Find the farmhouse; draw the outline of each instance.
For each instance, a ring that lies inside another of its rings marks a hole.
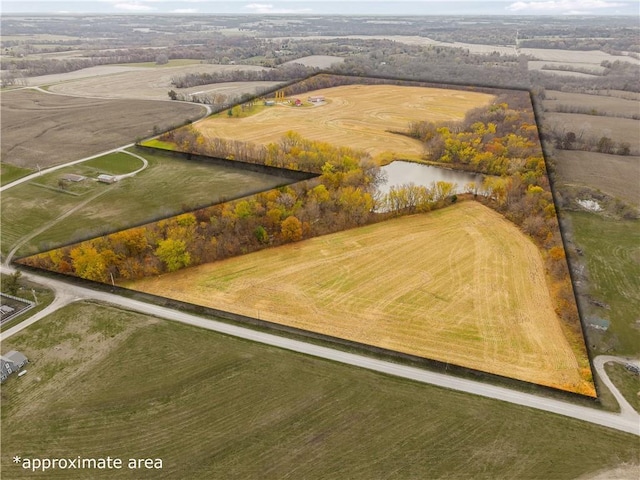
[[[9,375],[20,370],[28,361],[27,357],[17,351],[13,350],[4,355],[0,357],[0,381],[3,382],[7,379]]]
[[[112,175],[102,174],[98,176],[98,181],[104,183],[111,184],[116,182],[118,178]]]

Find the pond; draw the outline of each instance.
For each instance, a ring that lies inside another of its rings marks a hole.
[[[396,187],[401,185],[410,183],[427,187],[430,187],[432,183],[440,181],[450,182],[454,184],[454,188],[452,193],[463,193],[466,185],[471,182],[475,182],[480,188],[485,177],[481,174],[449,169],[435,166],[420,164],[404,161],[395,161],[381,168],[386,174],[387,178],[387,182],[378,189],[381,194],[387,194],[393,185]]]

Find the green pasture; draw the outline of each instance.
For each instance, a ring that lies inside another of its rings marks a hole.
[[[637,375],[629,371],[621,364],[611,362],[604,365],[608,376],[614,383],[620,392],[635,410],[640,413],[640,396],[638,395],[640,392],[640,377]]]
[[[17,253],[17,257],[34,253],[177,214],[183,211],[260,191],[266,190],[289,182],[284,178],[248,171],[175,158],[159,153],[137,152],[148,160],[149,167],[130,178],[125,178],[114,184],[109,185],[89,180],[82,182],[89,189],[81,193],[73,192],[73,183],[67,183],[64,190],[58,184],[60,176],[66,173],[84,173],[81,165],[65,168],[37,178],[35,182],[19,185],[3,193],[3,200],[1,209],[3,233],[1,241],[2,253],[6,255],[19,240],[44,225],[51,224],[49,228],[23,246]],[[124,167],[129,161],[120,156],[115,157],[93,159],[85,168],[95,172],[94,177],[108,166],[114,170]],[[134,170],[141,166],[140,160],[129,156]],[[75,209],[68,217],[56,221],[60,216]]]
[[[597,300],[604,303],[606,307],[589,306],[587,315],[595,315],[610,321],[610,328],[601,338],[590,331],[590,344],[595,345],[596,353],[609,353],[621,355],[637,355],[640,342],[640,331],[637,326],[640,309],[640,220],[621,220],[606,218],[596,214],[584,212],[567,212],[572,221],[575,244],[584,251],[584,258],[590,277],[589,294]]]
[[[33,173],[33,170],[4,163],[0,163],[0,184],[3,185],[10,183],[18,179]]]
[[[4,342],[3,353],[13,348],[24,352],[30,359],[29,374],[9,379],[3,387],[1,416],[3,431],[2,475],[13,479],[34,478],[34,474],[11,462],[13,454],[25,457],[74,457],[161,458],[163,470],[119,470],[117,478],[213,478],[236,479],[294,478],[405,479],[572,479],[599,470],[638,461],[637,437],[557,415],[400,379],[113,308],[78,302],[65,307]],[[47,471],[46,479],[114,478],[114,471],[69,469]]]
[[[174,143],[170,142],[161,141],[157,139],[151,139],[140,143],[143,146],[161,149],[168,150],[175,150],[176,145]]]
[[[114,175],[118,175],[127,174],[140,169],[143,165],[142,161],[134,156],[119,152],[116,152],[92,159],[81,164],[84,167],[93,169],[98,172]]]

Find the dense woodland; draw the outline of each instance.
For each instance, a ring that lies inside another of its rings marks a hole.
[[[333,55],[345,58],[344,64],[333,66],[332,73],[356,75],[412,78],[436,82],[452,82],[533,89],[552,89],[577,92],[592,90],[612,89],[638,92],[639,66],[624,61],[604,62],[605,72],[591,77],[570,77],[554,74],[552,70],[528,70],[527,61],[535,59],[518,53],[516,35],[519,47],[562,48],[580,50],[595,48],[614,54],[625,52],[638,55],[637,27],[630,18],[617,18],[614,26],[605,18],[572,18],[570,23],[563,19],[522,17],[496,18],[416,17],[399,17],[382,21],[375,17],[350,17],[296,18],[231,16],[170,18],[146,16],[20,18],[8,16],[0,19],[3,35],[58,34],[69,37],[54,41],[43,39],[37,43],[17,38],[2,41],[3,60],[2,81],[4,86],[24,83],[28,77],[76,70],[92,66],[116,63],[149,62],[164,63],[171,59],[196,59],[207,63],[256,65],[275,68],[286,62],[310,55]],[[514,46],[514,55],[475,54],[447,43],[427,46],[409,45],[389,40],[360,38],[304,39],[310,35],[342,36],[347,35],[418,35],[445,42],[460,42]],[[177,88],[202,84],[207,76],[174,79]],[[290,81],[300,78],[300,72],[283,70],[269,74],[277,80]],[[54,58],[46,52],[74,50],[68,58]],[[226,29],[234,29],[242,35],[225,33]]]

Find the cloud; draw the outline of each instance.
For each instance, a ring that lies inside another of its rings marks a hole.
[[[275,7],[271,4],[251,3],[252,4],[245,5],[244,8],[251,11],[251,13],[264,14],[284,14],[305,13],[313,11],[309,8],[293,9],[273,8]]]
[[[511,4],[505,8],[513,12],[524,12],[533,11],[539,13],[561,13],[568,14],[577,12],[586,13],[594,9],[611,8],[625,6],[625,4],[612,2],[601,0],[550,0],[546,1],[519,1]]]
[[[156,8],[147,5],[143,5],[139,3],[118,3],[113,6],[117,9],[136,12],[149,11],[156,10]]]
[[[194,8],[180,8],[172,10],[172,13],[197,13],[198,11],[198,9]]]

